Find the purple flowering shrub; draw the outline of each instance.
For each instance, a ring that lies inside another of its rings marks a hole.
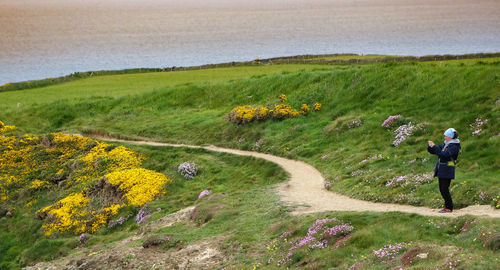
[[[266,247],[269,254],[267,264],[275,264],[278,266],[284,266],[293,261],[294,253],[301,252],[309,252],[315,249],[322,249],[342,238],[350,234],[354,229],[354,227],[335,218],[317,219],[308,229],[306,236],[295,236],[290,232],[284,232],[279,238],[274,240]]]
[[[195,175],[197,175],[198,172],[197,167],[195,163],[184,162],[178,166],[178,172],[186,179],[193,179]]]

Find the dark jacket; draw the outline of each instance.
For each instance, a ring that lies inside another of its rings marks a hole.
[[[440,144],[439,146],[435,145],[432,147],[428,147],[428,152],[432,154],[436,154],[438,157],[438,161],[435,166],[434,177],[445,179],[455,179],[455,162],[458,158],[461,147],[460,143],[450,143],[444,150],[445,143]]]

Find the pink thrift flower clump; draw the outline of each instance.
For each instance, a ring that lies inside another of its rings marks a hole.
[[[279,256],[281,259],[277,260],[277,266],[281,266],[291,262],[294,251],[303,247],[306,247],[310,249],[321,248],[326,248],[330,242],[333,242],[340,237],[347,235],[355,229],[350,224],[345,224],[341,221],[335,218],[317,219],[308,229],[307,235],[295,241],[290,241],[291,247],[285,252],[281,252]],[[291,235],[289,232],[285,232],[280,237],[280,241]],[[274,258],[268,260],[268,264],[274,260]],[[329,225],[329,223],[337,223],[337,225]]]
[[[450,269],[456,269],[456,268],[460,263],[461,260],[459,259],[454,259],[456,260],[451,259],[450,260],[446,262],[445,267],[445,268]]]
[[[89,238],[89,234],[85,233],[82,233],[79,237],[79,243],[83,245],[84,244],[86,243]]]
[[[371,171],[372,170],[367,171],[361,170],[358,170],[351,172],[351,177],[357,177],[362,175],[366,173]]]
[[[199,194],[198,199],[200,199],[206,196],[211,194],[212,193],[208,190],[204,190]]]
[[[410,185],[419,186],[423,184],[431,182],[433,178],[433,173],[426,173],[418,175],[412,174],[411,174],[400,176],[395,177],[388,181],[385,185],[387,187],[406,186]]]
[[[151,214],[147,206],[143,206],[139,211],[136,217],[136,222],[139,224],[145,223],[147,220],[151,215]]]
[[[286,232],[282,233],[282,234],[279,238],[279,240],[282,240],[292,235],[290,232]]]
[[[465,221],[465,222],[460,231],[461,233],[466,232],[468,228],[469,228],[474,224],[478,222],[478,219],[475,219],[471,221]]]
[[[380,249],[372,252],[377,258],[382,259],[394,259],[396,255],[398,255],[401,250],[406,247],[411,245],[403,242],[402,243],[398,243],[393,245],[392,244],[386,245]]]
[[[347,124],[347,128],[349,129],[361,126],[362,124],[362,120],[358,119],[354,120],[350,122]]]
[[[486,124],[488,121],[488,119],[484,119],[484,120],[480,118],[476,118],[474,123],[473,123],[469,125],[474,131],[472,133],[473,136],[478,135],[482,132],[482,126]]]
[[[411,121],[409,124],[403,125],[399,127],[393,132],[396,134],[395,139],[392,144],[396,147],[397,147],[405,140],[412,135],[415,130],[417,130],[417,126],[413,125]]]
[[[385,120],[381,126],[385,128],[391,128],[392,123],[396,120],[402,118],[402,115],[393,115],[395,116],[390,116]]]
[[[484,200],[488,198],[489,196],[489,195],[483,192],[482,191],[479,195],[480,200]]]
[[[343,224],[341,225],[337,225],[331,228],[327,229],[322,233],[322,237],[330,237],[338,235],[345,235],[349,233],[353,230],[353,227],[347,224]]]
[[[324,181],[324,185],[325,189],[328,189],[332,187],[332,184],[328,181]]]
[[[198,172],[197,167],[195,163],[184,162],[178,166],[178,172],[186,179],[193,179],[194,177],[197,173]]]
[[[371,160],[381,159],[383,158],[382,154],[378,154],[377,156],[377,154],[373,156],[370,156],[361,161],[359,164],[362,164],[367,162]]]

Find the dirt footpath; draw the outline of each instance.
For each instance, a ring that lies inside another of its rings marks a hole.
[[[487,217],[500,218],[500,211],[495,211],[491,206],[485,205],[476,205],[456,210],[452,213],[438,213],[438,210],[425,207],[418,207],[406,205],[385,203],[376,203],[350,198],[346,196],[329,191],[324,188],[324,179],[319,171],[312,166],[304,162],[284,158],[262,153],[224,148],[213,146],[199,146],[162,143],[146,141],[131,141],[100,137],[94,137],[97,139],[111,141],[158,146],[201,148],[208,150],[228,153],[245,156],[251,156],[264,159],[279,165],[290,174],[291,178],[288,182],[284,183],[277,188],[277,192],[281,195],[281,200],[290,205],[299,205],[292,213],[296,215],[329,211],[349,211],[362,212],[366,211],[381,212],[395,212],[413,213],[428,216],[438,216],[455,217],[464,215],[487,216]]]

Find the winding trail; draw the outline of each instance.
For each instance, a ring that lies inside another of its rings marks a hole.
[[[131,141],[99,136],[90,136],[99,140],[144,145],[197,148],[245,156],[250,156],[264,159],[279,165],[290,174],[290,180],[280,185],[277,189],[282,201],[290,205],[299,205],[292,213],[296,215],[320,212],[333,211],[348,211],[363,212],[367,211],[378,212],[395,212],[413,213],[426,216],[436,216],[455,217],[465,215],[485,216],[495,218],[500,218],[500,211],[496,211],[491,207],[487,205],[476,205],[456,210],[452,213],[438,213],[438,210],[425,207],[418,207],[406,205],[383,203],[376,203],[355,199],[329,191],[325,190],[323,185],[324,179],[319,171],[312,166],[304,162],[284,158],[262,153],[217,147],[212,145],[208,146],[199,146],[179,144],[174,144],[146,141]]]

